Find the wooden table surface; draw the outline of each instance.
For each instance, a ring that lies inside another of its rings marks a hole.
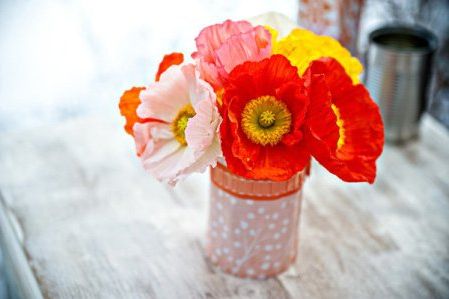
[[[80,118],[59,125],[0,135],[0,188],[9,222],[16,223],[15,234],[40,291],[44,298],[326,298],[449,298],[449,133],[428,116],[424,119],[421,139],[402,147],[387,146],[378,164],[378,177],[374,185],[343,183],[314,163],[312,174],[305,187],[305,198],[300,234],[299,256],[296,263],[287,273],[265,281],[239,279],[222,273],[210,265],[202,250],[208,213],[208,174],[196,175],[172,189],[157,182],[144,172],[135,155],[131,138],[123,133],[120,119]]]

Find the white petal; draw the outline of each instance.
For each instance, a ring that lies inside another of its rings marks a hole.
[[[185,133],[187,144],[193,148],[197,151],[202,151],[210,146],[217,132],[218,125],[221,120],[217,109],[213,103],[208,98],[199,102],[195,107],[196,115],[189,120]]]
[[[142,102],[137,109],[138,116],[142,118],[153,118],[163,120],[170,123],[176,116],[180,109],[185,105],[189,103],[189,86],[183,73],[180,65],[174,65],[167,69],[161,76],[160,81],[150,84],[147,89],[140,93],[140,98]]]
[[[144,151],[151,152],[154,148],[159,139],[170,139],[174,138],[169,125],[164,123],[154,122],[149,122],[147,123],[136,123],[133,127],[134,137],[136,145],[136,150],[138,155],[141,156]]]
[[[152,163],[146,163],[146,161],[142,160],[144,164],[144,168],[150,173],[157,179],[162,182],[173,183],[176,179],[177,174],[178,170],[176,168],[178,161],[183,157],[184,147],[178,147],[175,151],[166,156],[162,159],[157,161],[153,161]]]
[[[146,169],[150,168],[155,164],[159,164],[163,160],[172,154],[176,151],[181,147],[180,143],[176,139],[164,140],[161,139],[155,142],[155,147],[151,150],[145,150],[141,157],[142,160]]]
[[[182,66],[182,70],[188,83],[189,87],[189,97],[192,105],[195,107],[197,103],[205,99],[211,99],[214,104],[216,101],[216,95],[211,85],[205,81],[200,78],[200,74],[198,69],[192,64],[187,64]]]
[[[196,159],[194,163],[189,167],[184,170],[183,173],[188,174],[196,172],[202,173],[206,170],[208,166],[215,167],[217,162],[218,158],[222,156],[221,146],[219,138],[217,136],[212,143],[202,155]]]

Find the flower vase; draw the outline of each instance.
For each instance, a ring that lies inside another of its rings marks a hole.
[[[259,279],[264,279],[281,273],[289,268],[297,256],[298,238],[298,228],[302,203],[302,188],[305,177],[305,171],[301,171],[288,180],[280,182],[261,180],[252,180],[233,174],[223,164],[218,164],[216,168],[211,168],[210,211],[206,243],[206,253],[211,262],[225,272],[239,277]]]

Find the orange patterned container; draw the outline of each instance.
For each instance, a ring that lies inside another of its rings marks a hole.
[[[305,171],[300,172],[287,181],[281,182],[249,180],[231,173],[225,166],[220,164],[211,170],[210,211],[206,245],[206,253],[210,260],[225,272],[241,277],[263,279],[276,275],[288,269],[296,257],[298,241],[298,227],[302,202],[302,188],[305,177]]]

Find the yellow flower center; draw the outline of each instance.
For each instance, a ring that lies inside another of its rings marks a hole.
[[[176,140],[182,145],[186,147],[187,143],[185,137],[185,130],[187,126],[188,122],[190,118],[196,115],[196,113],[193,108],[191,104],[186,105],[180,109],[177,115],[172,123],[171,128]]]
[[[271,110],[268,110],[261,113],[258,120],[259,123],[262,127],[267,128],[273,125],[275,121],[276,120],[275,115]]]
[[[339,139],[337,143],[337,149],[339,149],[344,145],[345,141],[345,137],[344,122],[341,118],[341,115],[339,110],[337,106],[333,104],[332,103],[331,107],[337,119],[336,123],[339,129]]]
[[[291,114],[286,105],[272,96],[262,96],[248,102],[243,109],[241,123],[243,132],[244,132],[250,141],[264,146],[269,145],[273,146],[279,143],[284,135],[290,131],[291,121]]]

